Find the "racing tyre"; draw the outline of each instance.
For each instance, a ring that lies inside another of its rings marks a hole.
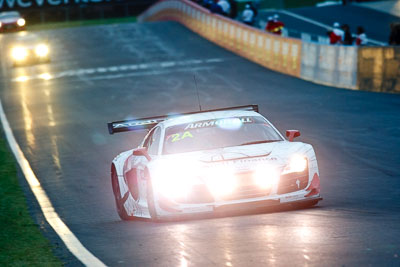
[[[147,202],[149,211],[151,218],[152,221],[157,222],[160,220],[155,207],[154,196],[153,189],[150,176],[147,170],[146,170],[147,188]]]
[[[123,197],[121,197],[121,194],[118,179],[116,171],[114,166],[113,165],[111,173],[111,177],[112,187],[116,204],[117,211],[119,216],[122,220],[132,220],[136,217],[132,216],[129,216],[126,211],[123,205],[124,201]]]

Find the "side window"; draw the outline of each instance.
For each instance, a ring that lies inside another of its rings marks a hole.
[[[151,136],[149,136],[149,138],[147,142],[148,153],[152,155],[156,155],[158,152],[159,145],[160,141],[161,131],[160,127],[157,127],[153,132]]]

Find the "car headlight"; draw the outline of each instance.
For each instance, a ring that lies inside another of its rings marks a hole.
[[[228,195],[234,191],[237,186],[237,179],[234,171],[232,167],[226,166],[216,166],[218,167],[213,167],[206,171],[206,173],[203,173],[206,185],[211,193],[214,197],[222,197]]]
[[[197,166],[191,162],[186,162],[179,160],[174,161],[164,161],[160,162],[153,168],[152,175],[153,186],[155,191],[170,199],[177,199],[185,197],[190,193],[193,186],[201,183],[200,179],[195,175],[199,172],[196,172]]]
[[[40,44],[36,46],[35,50],[35,54],[39,57],[46,57],[48,55],[49,51],[49,47],[47,45],[43,44]]]
[[[28,50],[25,48],[20,46],[18,47],[14,47],[12,50],[11,54],[14,60],[18,61],[22,61],[26,59],[28,55]]]
[[[25,19],[21,18],[17,20],[18,27],[19,26],[21,27],[24,26],[26,23]]]
[[[271,188],[279,182],[279,173],[277,169],[273,166],[265,164],[264,164],[257,166],[257,167],[253,175],[254,175],[254,180],[256,184],[260,187],[264,189],[269,189]]]
[[[295,155],[291,157],[288,164],[284,169],[282,173],[283,174],[299,172],[302,172],[306,170],[307,168],[308,163],[307,159],[303,156],[299,155]]]
[[[0,29],[2,27],[2,23],[0,21]]]

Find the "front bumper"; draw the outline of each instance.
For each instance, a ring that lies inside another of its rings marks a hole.
[[[2,26],[0,28],[0,33],[15,32],[21,31],[25,30],[25,26],[20,26],[16,23],[11,23],[13,24],[2,24]]]
[[[246,210],[252,210],[262,208],[290,205],[297,203],[309,202],[313,202],[322,200],[320,193],[320,181],[319,176],[316,172],[310,181],[302,185],[300,179],[295,187],[300,188],[292,191],[287,188],[293,188],[292,183],[289,178],[285,180],[272,190],[272,193],[267,195],[242,199],[222,200],[216,201],[209,203],[187,204],[180,204],[169,201],[167,199],[159,198],[158,204],[159,208],[158,214],[160,218],[163,217],[177,217],[187,214],[202,214],[224,212],[240,212]],[[286,190],[279,190],[280,187]]]
[[[13,66],[16,67],[21,66],[25,66],[37,64],[46,63],[50,62],[50,56],[40,57],[36,56],[33,52],[31,53],[30,53],[26,59],[18,61],[14,59],[13,60]]]
[[[231,216],[255,213],[258,212],[274,212],[289,209],[305,207],[315,205],[324,198],[319,195],[305,198],[294,198],[291,200],[286,199],[283,201],[279,199],[274,199],[258,200],[238,203],[234,203],[219,205],[212,205],[205,207],[187,207],[178,212],[170,212],[158,216],[158,219],[163,220],[174,220],[208,218],[221,215],[224,216],[230,215]]]

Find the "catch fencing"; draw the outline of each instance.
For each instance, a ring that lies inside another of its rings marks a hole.
[[[207,39],[237,54],[272,70],[317,83],[335,87],[385,92],[400,92],[400,48],[392,47],[372,47],[338,46],[323,44],[287,37],[275,35],[246,25],[226,17],[211,13],[210,11],[188,0],[162,0],[152,6],[140,15],[137,21],[148,21],[173,20],[178,22]]]

